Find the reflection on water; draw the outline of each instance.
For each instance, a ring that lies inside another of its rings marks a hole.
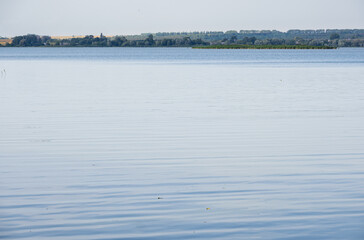
[[[364,81],[364,50],[353,49],[300,51],[274,50],[248,51],[214,51],[183,49],[71,49],[0,49],[0,69],[6,69],[7,77],[0,80],[0,239],[269,239],[364,239]]]

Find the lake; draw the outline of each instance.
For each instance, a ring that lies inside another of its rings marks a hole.
[[[212,50],[181,48],[0,48],[0,239],[240,239],[364,239],[364,49],[352,48],[332,50]]]

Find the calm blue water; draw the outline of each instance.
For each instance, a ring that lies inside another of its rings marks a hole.
[[[263,65],[276,65],[280,66],[290,64],[346,64],[364,65],[363,49],[357,48],[349,48],[333,50],[240,50],[225,50],[207,49],[203,50],[199,49],[183,48],[101,48],[69,48],[2,48],[0,51],[0,60],[77,60],[96,61],[94,60],[107,61],[115,61],[127,63],[148,63],[152,64],[159,63],[198,64],[244,64],[249,65],[254,64]]]
[[[341,239],[364,239],[364,49],[312,50],[196,50],[183,48],[0,48],[0,239]]]

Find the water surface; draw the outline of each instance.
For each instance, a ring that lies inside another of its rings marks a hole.
[[[205,50],[177,48],[0,48],[0,170],[0,239],[364,239],[364,49],[312,50]]]

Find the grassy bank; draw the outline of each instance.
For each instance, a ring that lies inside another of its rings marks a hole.
[[[299,45],[211,45],[209,46],[204,46],[192,47],[195,49],[336,49],[335,47],[323,46],[319,46]]]

